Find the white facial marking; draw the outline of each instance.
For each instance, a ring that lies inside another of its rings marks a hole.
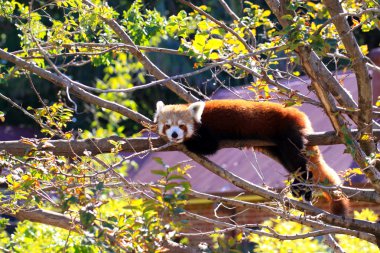
[[[158,132],[160,135],[164,135],[163,128],[164,128],[164,124],[160,123],[158,125]]]
[[[193,135],[194,131],[194,129],[192,124],[188,124],[186,125],[187,129],[186,137],[189,138]]]
[[[180,128],[177,126],[171,126],[171,127],[167,129],[165,133],[170,142],[180,143],[183,142],[184,136],[184,131]]]

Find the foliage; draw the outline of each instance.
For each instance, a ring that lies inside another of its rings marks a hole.
[[[32,253],[43,252],[59,252],[63,251],[72,253],[77,252],[86,253],[101,252],[100,248],[94,244],[84,236],[62,229],[46,225],[33,223],[28,221],[18,223],[16,232],[10,236],[7,235],[1,239],[1,247],[12,252],[28,252]]]
[[[274,238],[251,233],[240,232],[234,237],[230,237],[224,234],[215,233],[211,236],[214,244],[212,248],[216,252],[225,252],[225,250],[229,250],[231,252],[241,252],[242,245],[247,244],[248,241],[254,244],[250,246],[254,252],[330,252],[328,246],[323,243],[323,237],[292,240],[281,240]],[[305,234],[313,230],[309,227],[305,226],[295,222],[288,221],[278,218],[273,218],[265,221],[259,225],[266,227],[261,231],[270,232],[274,231],[280,235],[296,235]],[[380,252],[379,248],[373,244],[355,237],[344,235],[335,235],[344,251],[348,253],[350,252]],[[354,212],[354,217],[357,219],[366,220],[374,222],[378,220],[378,216],[370,209],[362,209],[364,210]]]
[[[370,253],[380,252],[380,249],[375,245],[359,239],[355,237],[344,235],[337,235],[337,240],[338,238],[339,243],[345,252],[349,253],[360,252],[372,252]],[[364,209],[360,212],[356,211],[354,213],[354,217],[357,219],[363,220],[367,220],[372,222],[376,222],[378,219],[378,215],[371,210],[369,209]]]
[[[293,0],[281,8],[292,13],[275,18],[275,9],[271,10],[266,5],[243,1],[239,19],[214,20],[213,16],[224,17],[224,10],[211,8],[219,5],[215,2],[189,8],[180,5],[169,12],[161,6],[173,6],[166,1],[157,4],[161,11],[149,8],[154,1],[92,1],[93,5],[81,0],[33,1],[0,0],[0,23],[13,32],[1,31],[0,42],[1,52],[10,54],[23,64],[14,66],[9,59],[0,61],[0,94],[3,101],[22,111],[22,122],[38,127],[38,138],[20,138],[19,143],[26,146],[24,154],[17,156],[1,151],[0,156],[0,184],[8,186],[0,192],[1,211],[14,216],[19,212],[37,208],[63,214],[75,221],[70,231],[25,221],[19,223],[15,234],[7,235],[4,231],[5,220],[1,220],[0,247],[13,252],[133,252],[159,252],[167,250],[167,242],[178,241],[185,245],[191,241],[180,234],[189,226],[185,217],[187,200],[191,187],[188,180],[188,164],[167,165],[159,158],[155,159],[159,167],[151,172],[160,179],[150,184],[129,181],[124,178],[137,167],[136,156],[144,157],[150,150],[128,154],[122,153],[127,141],[109,141],[113,148],[96,156],[86,149],[83,153],[72,154],[74,140],[87,140],[88,147],[97,141],[92,138],[140,136],[141,122],[131,122],[130,116],[152,116],[154,100],[162,95],[164,83],[147,90],[135,91],[148,82],[163,78],[169,70],[157,68],[148,56],[155,53],[158,64],[166,60],[166,53],[176,55],[176,61],[168,67],[183,72],[182,65],[189,64],[201,72],[205,66],[209,71],[201,78],[207,85],[191,84],[186,79],[172,78],[180,81],[173,90],[184,99],[191,95],[203,98],[211,91],[234,84],[247,85],[253,100],[278,99],[286,106],[300,105],[307,100],[297,91],[278,85],[279,80],[293,80],[305,73],[297,51],[302,47],[314,52],[330,70],[352,67],[346,46],[338,32],[324,3],[317,1]],[[224,250],[239,251],[243,242],[256,243],[256,252],[285,251],[300,251],[315,252],[328,250],[320,240],[310,238],[302,240],[282,241],[272,238],[238,232],[234,239],[222,233],[212,235],[213,246],[207,250],[219,252]],[[379,9],[379,4],[372,0],[349,0],[340,2],[348,14],[352,31],[369,32],[379,28],[378,12],[368,8]],[[311,229],[297,223],[272,219],[263,223],[260,231],[276,234],[307,234]],[[346,251],[375,250],[374,246],[357,238],[338,235],[339,241]],[[348,127],[344,125],[340,128],[348,151],[354,155],[358,154]],[[69,144],[68,155],[57,156],[52,150],[57,139]],[[0,123],[8,124],[13,116],[12,110],[4,107],[0,113]],[[356,218],[374,221],[378,219],[370,211],[355,214]],[[359,168],[344,173],[347,178],[364,171]],[[370,165],[378,155],[369,154],[365,166]],[[355,113],[354,109],[340,107],[336,115],[349,111]],[[369,51],[368,45],[360,45],[363,55]],[[361,137],[361,141],[372,141],[368,134]],[[281,27],[280,19],[288,21],[289,25]],[[171,50],[157,46],[170,45]],[[30,66],[39,68],[39,74],[34,70]],[[27,97],[33,94],[34,102]],[[17,39],[8,40],[13,34]],[[180,99],[171,95],[172,100]],[[150,148],[154,147],[149,139]]]
[[[271,238],[254,234],[252,234],[248,237],[251,242],[256,243],[255,252],[327,252],[327,246],[323,244],[317,239],[309,238],[305,239],[291,240],[279,240],[275,238]],[[272,228],[277,233],[281,235],[290,235],[303,234],[312,231],[312,229],[295,222],[288,221],[284,221],[278,218],[268,220],[262,223],[263,226]],[[269,232],[270,230],[265,229],[263,230]]]
[[[63,203],[66,212],[74,214],[79,209],[79,218],[86,231],[82,236],[73,231],[69,231],[45,225],[40,225],[30,222],[23,222],[18,224],[16,232],[10,237],[3,231],[0,246],[13,252],[56,252],[64,250],[68,252],[100,252],[117,250],[112,245],[117,244],[125,250],[139,252],[153,252],[160,251],[163,241],[174,238],[177,232],[188,222],[184,219],[176,219],[182,211],[184,206],[189,185],[185,177],[189,167],[182,167],[178,165],[176,166],[154,171],[155,174],[162,175],[162,179],[158,180],[160,187],[151,187],[153,194],[149,199],[144,198],[144,190],[126,199],[127,194],[120,188],[109,190],[103,182],[98,183],[94,188],[74,188],[74,192],[68,193],[72,190],[67,189]],[[156,159],[163,165],[162,161]]]

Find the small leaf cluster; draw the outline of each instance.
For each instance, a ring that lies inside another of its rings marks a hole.
[[[42,125],[42,124],[46,124],[50,129],[46,128],[42,128],[41,132],[53,136],[57,135],[57,131],[63,133],[63,129],[67,127],[67,124],[71,122],[73,117],[73,110],[69,108],[62,102],[58,102],[53,104],[52,105],[34,109],[33,107],[28,107],[27,109],[33,112],[36,120],[38,122]],[[68,132],[61,135],[66,139],[69,139],[73,136]]]
[[[321,244],[319,240],[315,238],[311,238],[292,240],[279,240],[275,238],[260,236],[256,234],[252,233],[248,237],[249,241],[256,243],[255,252],[293,252],[297,253],[308,252],[326,252],[328,249],[327,245]],[[270,219],[263,222],[262,225],[272,228],[270,229],[262,229],[265,231],[271,233],[274,231],[279,234],[288,235],[304,234],[313,231],[308,227],[294,222],[288,221],[284,221],[279,218],[274,219]]]
[[[80,252],[85,253],[90,253],[101,252],[102,248],[90,243],[86,238],[86,236],[58,228],[28,221],[24,221],[17,224],[16,232],[10,236],[5,232],[1,232],[0,247],[11,252],[25,252],[36,253],[41,252],[52,253],[59,252],[76,253]]]
[[[164,17],[162,17],[160,13],[155,10],[144,10],[142,0],[134,1],[130,8],[126,11],[124,11],[123,16],[122,24],[128,29],[129,34],[134,40],[135,44],[143,46],[148,45],[157,45],[161,40],[162,36],[166,34],[165,27],[166,21]]]
[[[275,24],[270,20],[271,11],[267,9],[263,9],[258,5],[248,1],[245,1],[245,7],[243,11],[245,14],[241,20],[241,23],[251,31],[254,36],[257,36],[258,41],[263,42],[267,41],[273,34],[276,29]]]
[[[191,167],[190,165],[186,165],[182,167],[180,164],[173,166],[169,166],[162,161],[162,159],[157,157],[153,159],[158,163],[165,168],[164,169],[156,170],[152,170],[153,174],[161,176],[161,177],[158,181],[158,186],[151,186],[151,190],[155,193],[155,198],[161,206],[161,210],[169,216],[167,216],[178,220],[178,216],[185,210],[183,208],[186,202],[187,198],[187,194],[191,186],[188,180],[189,175],[188,171]],[[187,223],[187,221],[179,219],[183,223]]]
[[[220,233],[216,233],[211,236],[213,243],[212,249],[218,252],[225,252],[222,250],[229,250],[229,252],[241,252],[239,247],[248,241],[252,243],[250,249],[254,252],[297,252],[301,253],[306,252],[329,252],[329,247],[323,243],[323,238],[312,238],[289,240],[281,240],[271,237],[262,236],[254,233],[239,232],[233,237],[227,236],[226,234]],[[262,231],[270,233],[276,233],[282,235],[294,235],[305,234],[312,231],[312,228],[294,222],[288,221],[278,218],[272,218],[263,222],[260,226],[263,226]],[[359,238],[340,234],[335,236],[336,237],[340,246],[342,246],[343,250],[348,253],[360,252],[380,252],[377,246]],[[354,218],[364,220],[375,222],[378,220],[378,216],[371,209],[362,209],[364,210],[354,212]]]
[[[376,253],[380,252],[380,249],[375,245],[363,240],[359,239],[359,238],[346,235],[338,235],[336,236],[339,242],[339,244],[343,249],[344,251],[348,253],[361,252],[367,252]],[[354,218],[357,219],[369,221],[373,222],[377,222],[378,220],[378,215],[373,211],[367,208],[360,211],[354,211]]]

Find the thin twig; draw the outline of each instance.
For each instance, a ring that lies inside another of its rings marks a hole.
[[[201,14],[205,16],[210,20],[225,30],[229,32],[237,38],[244,46],[248,52],[253,53],[253,51],[252,47],[248,44],[244,38],[243,38],[231,28],[229,27],[224,23],[218,20],[213,17],[208,13],[204,11],[200,8],[196,6],[190,2],[183,0],[177,0],[181,3],[191,8]],[[257,61],[257,57],[253,57],[256,59]]]

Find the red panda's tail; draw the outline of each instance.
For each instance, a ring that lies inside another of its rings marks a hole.
[[[313,179],[314,183],[321,183],[331,185],[340,185],[341,181],[336,171],[331,168],[324,160],[322,154],[317,146],[307,146],[305,150],[312,154],[310,154],[309,159],[309,169],[313,175]],[[349,199],[344,196],[341,192],[337,191],[331,193],[325,192],[322,193],[330,204],[330,210],[333,214],[347,216],[349,211]]]

